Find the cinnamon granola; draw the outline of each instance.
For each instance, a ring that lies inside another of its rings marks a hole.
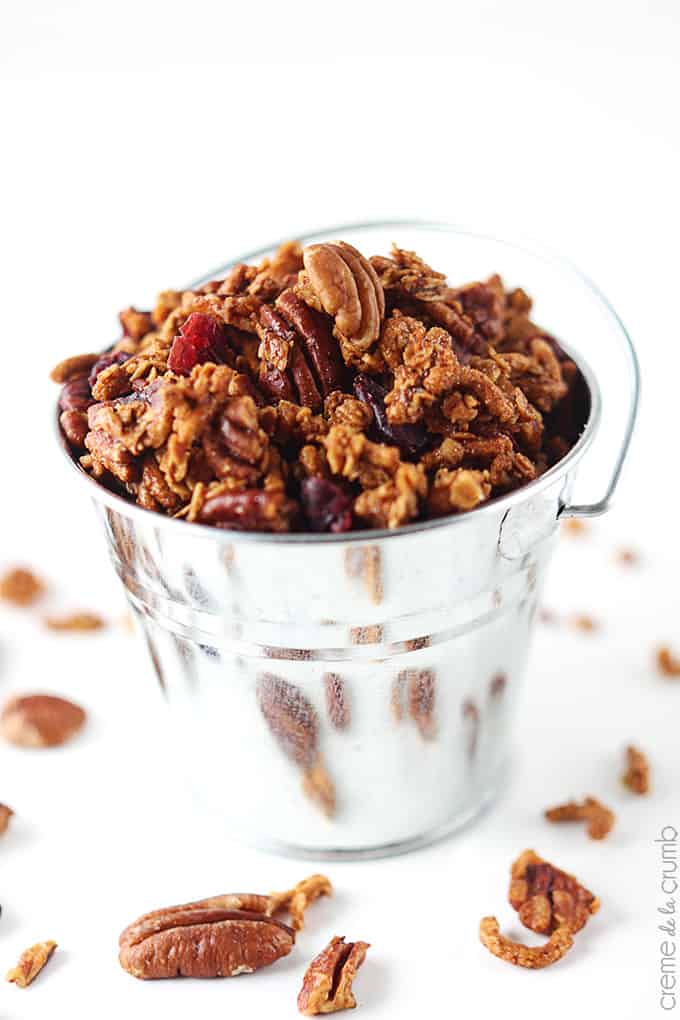
[[[531,301],[522,290],[507,290],[498,276],[454,288],[414,253],[394,247],[390,256],[369,258],[342,241],[302,246],[290,241],[258,266],[236,265],[227,276],[192,290],[161,292],[151,313],[129,308],[120,314],[122,336],[108,352],[66,358],[51,375],[62,387],[59,401],[61,430],[83,468],[108,488],[149,510],[222,528],[267,531],[346,531],[359,528],[396,528],[416,520],[464,512],[535,479],[572,448],[584,424],[586,406],[581,375],[553,338],[530,320]]]

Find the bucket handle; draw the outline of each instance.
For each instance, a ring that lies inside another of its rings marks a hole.
[[[640,370],[638,358],[631,339],[618,316],[609,305],[612,313],[618,321],[624,340],[623,349],[626,359],[629,387],[629,400],[623,436],[610,479],[604,495],[599,501],[593,503],[579,504],[568,503],[563,505],[558,512],[558,519],[567,518],[590,518],[600,516],[610,509],[628,452],[638,413],[640,394]]]

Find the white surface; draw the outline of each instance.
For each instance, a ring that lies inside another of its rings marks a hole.
[[[0,170],[3,385],[0,413],[3,465],[1,559],[35,564],[54,580],[56,605],[100,606],[115,620],[123,610],[91,512],[65,480],[48,435],[49,366],[64,354],[108,343],[115,310],[273,237],[317,225],[385,214],[436,216],[504,233],[532,235],[577,261],[607,292],[639,344],[645,379],[645,411],[618,508],[583,544],[564,542],[550,584],[549,603],[565,612],[591,610],[605,626],[593,637],[544,627],[538,634],[518,727],[519,756],[507,795],[476,827],[434,849],[391,861],[327,867],[338,896],[314,909],[296,952],[268,972],[234,981],[141,984],[121,972],[115,960],[118,930],[145,909],[219,891],[268,891],[314,869],[233,847],[220,827],[191,809],[155,741],[162,718],[142,651],[122,631],[80,640],[44,635],[35,615],[3,611],[0,617],[0,691],[46,689],[72,695],[91,711],[84,737],[60,752],[26,753],[0,748],[0,797],[18,812],[1,846],[0,971],[35,939],[55,938],[61,947],[42,978],[26,993],[1,985],[0,1016],[17,1020],[48,1017],[292,1017],[304,963],[334,931],[374,944],[356,985],[362,1016],[400,1020],[413,1014],[565,1020],[577,1011],[629,1020],[663,1015],[659,1008],[658,853],[653,841],[663,825],[680,825],[677,734],[680,688],[657,679],[651,660],[655,643],[679,638],[677,619],[678,552],[671,437],[680,357],[676,322],[678,209],[677,64],[680,23],[675,3],[573,4],[563,10],[537,3],[420,6],[400,22],[395,5],[343,5],[322,21],[319,5],[259,5],[230,15],[228,5],[71,3],[3,7],[1,36],[4,154]],[[565,961],[544,973],[523,973],[490,957],[476,941],[478,918],[495,912],[505,930],[520,928],[506,901],[508,863],[526,845],[574,872],[602,897],[603,905]],[[550,828],[540,816],[546,804],[586,792],[601,796],[619,812],[618,828],[603,845],[590,843],[579,828]],[[650,751],[655,768],[654,794],[637,800],[618,786],[621,748],[631,738]],[[627,572],[611,564],[612,550],[622,542],[642,547],[645,568]],[[260,66],[243,66],[256,46]]]

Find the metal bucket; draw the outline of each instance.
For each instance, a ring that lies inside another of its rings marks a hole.
[[[471,819],[493,797],[507,764],[513,708],[525,668],[535,614],[561,517],[602,514],[616,485],[635,419],[639,376],[633,348],[619,320],[596,290],[569,266],[513,245],[435,225],[392,223],[337,228],[313,239],[341,236],[370,253],[386,250],[394,238],[458,280],[497,271],[538,297],[537,320],[561,338],[583,373],[591,399],[588,419],[579,442],[561,462],[528,486],[462,516],[407,526],[395,532],[369,531],[340,535],[269,535],[222,531],[149,513],[110,493],[75,466],[95,502],[106,530],[111,557],[138,620],[195,789],[222,817],[228,831],[257,846],[303,855],[360,857],[400,852],[438,839]],[[570,505],[575,472],[601,425],[603,404],[596,376],[578,349],[569,314],[578,295],[583,303],[577,319],[594,350],[608,338],[619,360],[617,395],[624,370],[630,384],[622,419],[612,422],[619,447],[606,495],[597,504]],[[543,299],[546,273],[552,280],[553,312]],[[264,250],[234,261],[260,259]]]

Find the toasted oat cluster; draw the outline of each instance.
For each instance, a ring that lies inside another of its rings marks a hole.
[[[120,314],[123,336],[108,353],[77,355],[59,364],[51,375],[62,387],[59,403],[61,429],[82,466],[105,486],[150,510],[223,528],[278,532],[292,531],[341,532],[364,528],[396,528],[412,521],[462,512],[533,480],[564,455],[576,441],[585,421],[586,401],[582,377],[554,340],[530,320],[531,300],[521,289],[507,291],[498,276],[454,288],[414,253],[394,247],[389,257],[366,257],[342,241],[306,246],[290,241],[258,266],[236,265],[226,277],[191,291],[161,293],[151,313],[129,308]]]

